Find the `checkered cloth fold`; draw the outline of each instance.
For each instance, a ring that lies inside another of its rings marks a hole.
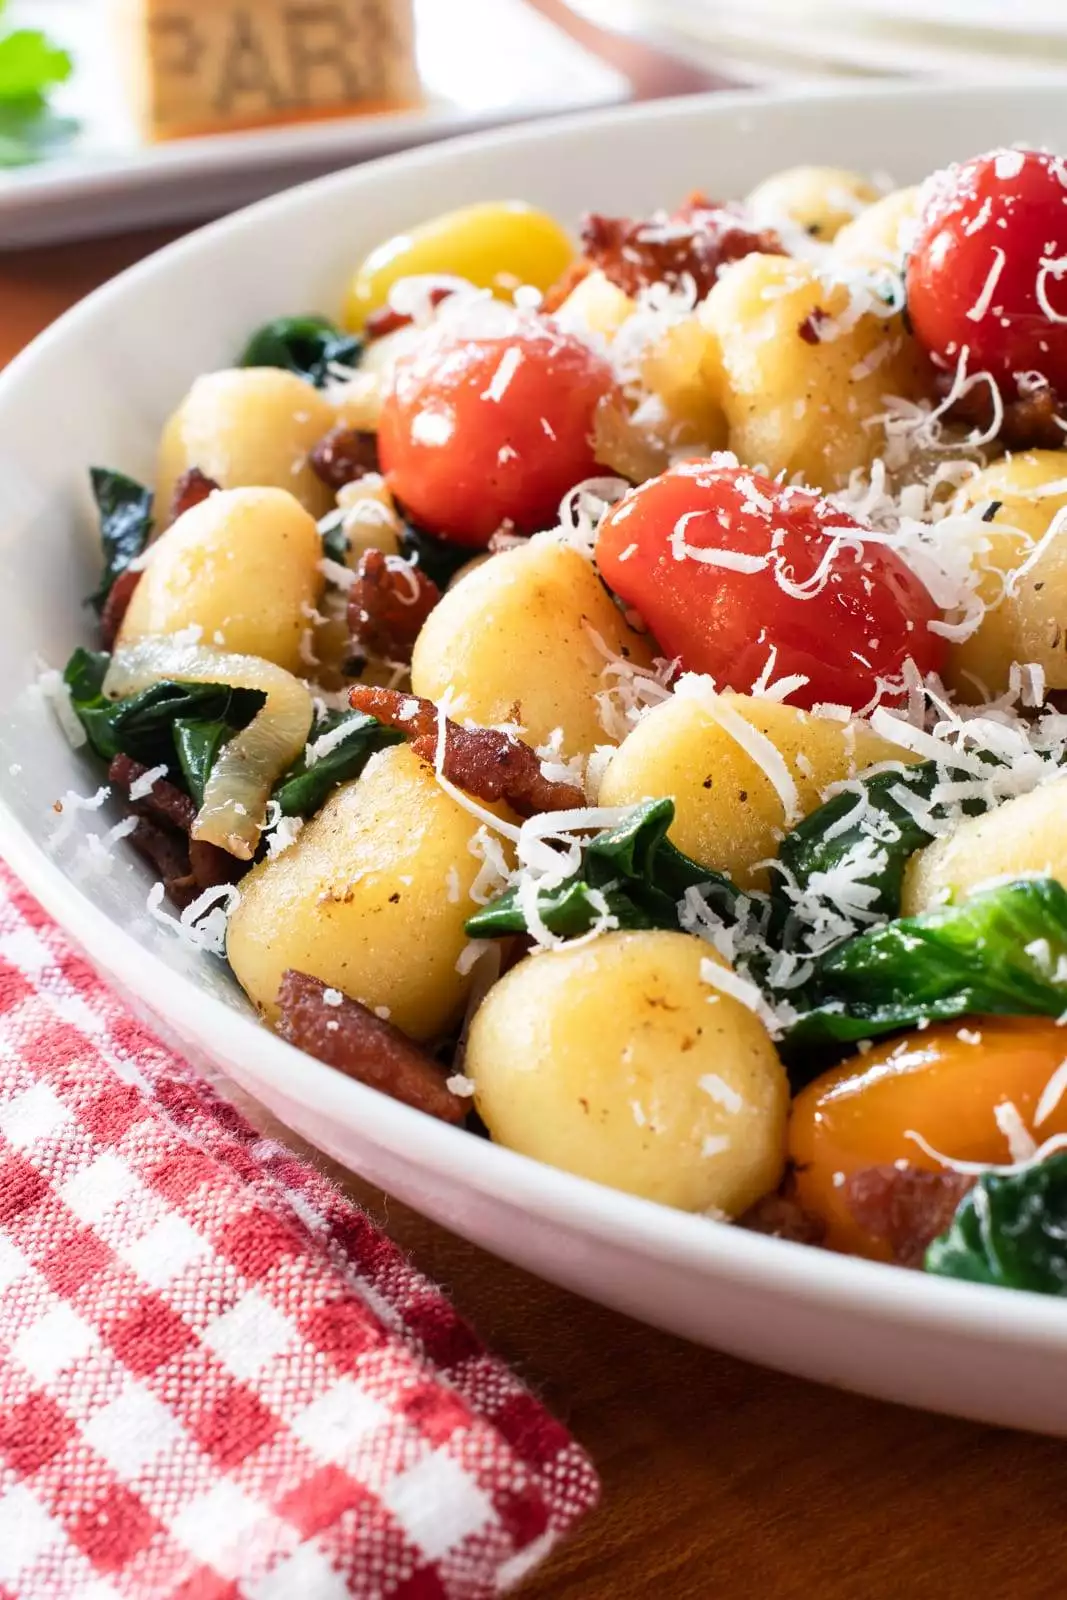
[[[581,1450],[368,1219],[285,1147],[265,1139],[124,1009],[36,903],[0,868],[0,1600],[350,1600],[473,1600],[507,1591],[596,1499],[596,1477]]]

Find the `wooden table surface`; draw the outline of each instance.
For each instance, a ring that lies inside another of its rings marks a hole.
[[[564,1293],[494,1259],[350,1177],[335,1173],[427,1273],[439,1282],[500,1356],[512,1363],[593,1454],[603,1480],[602,1506],[522,1592],[531,1600],[707,1600],[745,1596],[761,1600],[899,1600],[912,1595],[947,1600],[1028,1600],[1061,1591],[1063,1485],[1067,1479],[1067,1445],[919,1414],[786,1378],[694,1347]],[[84,293],[176,235],[177,230],[159,229],[114,239],[0,255],[0,365]],[[628,72],[641,95],[706,88],[709,76],[634,44],[574,23],[574,31]],[[547,15],[566,18],[560,0],[537,0]]]

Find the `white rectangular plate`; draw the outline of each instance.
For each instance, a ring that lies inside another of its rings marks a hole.
[[[0,173],[0,249],[67,240],[129,228],[220,214],[314,176],[367,158],[483,126],[617,101],[628,94],[627,81],[518,0],[415,0],[420,68],[427,96],[425,107],[416,110],[188,139],[155,146],[142,143],[126,109],[104,0],[15,0],[5,18],[14,26],[42,27],[76,56],[75,77],[54,96],[56,111],[80,120],[82,130],[66,154],[30,167]]]

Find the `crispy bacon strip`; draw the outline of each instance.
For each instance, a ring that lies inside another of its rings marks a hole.
[[[522,741],[494,729],[465,727],[445,718],[444,776],[458,787],[486,802],[506,801],[517,813],[527,816],[585,806],[584,792],[575,785],[545,779],[536,751]],[[436,762],[439,733],[438,712],[432,701],[398,691],[357,684],[349,691],[352,706],[407,734],[415,754],[432,766]]]
[[[888,1244],[896,1262],[904,1266],[921,1267],[927,1246],[949,1226],[961,1200],[974,1184],[973,1177],[949,1171],[929,1171],[912,1167],[901,1169],[893,1165],[881,1165],[862,1169],[847,1176],[842,1192],[845,1203],[858,1224],[875,1239]]]
[[[313,976],[290,969],[284,974],[278,995],[280,1016],[275,1029],[288,1042],[344,1074],[443,1121],[456,1125],[463,1121],[469,1108],[465,1100],[449,1091],[439,1064],[418,1044],[356,1000],[341,996],[339,1003],[327,1003],[338,994]]]
[[[633,296],[653,283],[663,282],[677,289],[687,278],[695,282],[697,298],[702,299],[713,286],[722,267],[752,253],[784,255],[789,253],[774,230],[753,228],[735,212],[695,194],[667,220],[615,218],[589,213],[583,222],[581,234],[585,258],[626,294]]]
[[[593,261],[584,256],[580,256],[570,263],[561,276],[544,294],[538,309],[545,314],[550,314],[558,309],[578,285],[596,269]]]
[[[155,781],[150,792],[139,799],[129,801],[130,808],[134,813],[189,835],[196,817],[196,808],[191,798],[176,786],[161,778]],[[128,798],[131,787],[148,772],[148,768],[124,754],[118,754],[111,762],[108,773],[109,782],[124,792]]]
[[[141,574],[139,570],[126,570],[119,574],[109,592],[100,617],[100,635],[103,648],[110,651],[114,645],[134,592],[140,580]]]
[[[170,517],[172,522],[220,489],[221,485],[194,466],[179,478],[174,489],[170,511]]]
[[[379,550],[371,549],[362,554],[350,594],[348,610],[349,625],[356,645],[364,654],[394,663],[410,663],[416,639],[426,619],[442,597],[440,588],[417,566],[392,560]]]
[[[787,1177],[780,1191],[764,1197],[738,1219],[738,1225],[747,1229],[796,1242],[812,1245],[822,1245],[825,1235],[825,1228],[821,1220],[802,1208],[791,1191],[791,1180]]]
[[[1021,451],[1029,449],[1060,449],[1067,441],[1067,410],[1054,389],[1045,384],[1027,394],[1003,399],[1003,418],[997,437],[998,442],[1008,451]],[[987,383],[976,385],[952,405],[946,414],[948,419],[985,433],[993,423],[993,403]],[[950,374],[938,374],[937,387],[943,395],[947,394],[952,380]]]
[[[413,319],[410,315],[397,311],[391,305],[387,304],[367,317],[363,332],[368,339],[373,340],[383,337],[411,324]],[[430,290],[427,298],[430,305],[435,308],[454,291],[449,286],[441,285]]]
[[[319,479],[335,492],[370,473],[379,471],[377,437],[374,433],[338,426],[331,430],[314,446],[309,457],[309,462]]]
[[[139,818],[138,827],[130,836],[132,844],[157,867],[170,898],[182,907],[204,889],[236,881],[246,865],[214,845],[189,838],[197,809],[188,795],[164,779],[157,779],[150,792],[136,800],[129,800],[130,787],[149,770],[123,753],[111,761],[108,774],[109,782],[126,794],[129,811]]]
[[[164,884],[168,898],[181,910],[191,902],[201,890],[191,871],[188,845],[183,835],[144,817],[139,817],[134,831],[129,835],[130,843],[153,867]]]

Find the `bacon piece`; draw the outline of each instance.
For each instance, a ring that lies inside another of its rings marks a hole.
[[[417,565],[387,556],[380,550],[370,548],[361,556],[350,593],[348,609],[349,625],[356,644],[364,654],[393,663],[410,663],[415,642],[424,622],[441,598],[441,590]]]
[[[221,485],[194,466],[179,478],[174,489],[170,511],[170,517],[172,522],[220,489]]]
[[[961,1199],[973,1186],[975,1178],[950,1171],[932,1171],[911,1167],[899,1168],[892,1164],[868,1167],[847,1175],[841,1194],[856,1222],[873,1238],[889,1245],[894,1260],[902,1266],[921,1267],[927,1246],[950,1225]]]
[[[411,324],[413,319],[410,315],[397,311],[391,305],[387,304],[367,317],[363,330],[366,337],[372,341],[385,336]],[[440,285],[428,291],[427,299],[430,306],[435,307],[454,292],[450,286]]]
[[[140,571],[127,569],[116,578],[107,596],[100,618],[100,637],[104,649],[110,651],[113,647],[133,595],[141,576]]]
[[[335,492],[370,473],[379,471],[379,463],[376,434],[339,426],[331,430],[314,446],[309,457],[309,462],[319,479]]]
[[[129,801],[130,809],[136,814],[176,829],[187,836],[191,834],[196,815],[196,808],[191,798],[183,791],[163,778],[155,780],[150,792],[138,799]],[[120,753],[111,762],[108,773],[109,782],[124,792],[128,798],[131,787],[149,771],[147,767]]]
[[[788,1176],[780,1190],[761,1199],[738,1219],[738,1225],[749,1230],[800,1243],[815,1245],[822,1245],[825,1235],[825,1227],[821,1219],[804,1210],[791,1192],[791,1180]]]
[[[134,831],[129,835],[130,843],[154,868],[163,882],[168,897],[180,910],[189,904],[201,890],[191,871],[188,843],[184,836],[173,829],[159,824],[145,817],[139,817]]]
[[[545,779],[537,753],[522,741],[495,729],[465,727],[445,718],[443,774],[450,782],[487,803],[504,801],[522,816],[585,807],[584,791],[574,785]],[[395,690],[357,684],[350,691],[351,706],[408,735],[414,753],[430,765],[435,765],[440,732],[438,710],[431,701]]]
[[[595,270],[595,265],[588,257],[580,256],[570,263],[559,278],[543,295],[538,310],[544,314],[550,314],[559,309],[576,287]]]
[[[181,907],[203,889],[236,881],[247,865],[214,845],[190,839],[197,812],[193,800],[176,786],[161,778],[155,781],[150,792],[136,800],[129,799],[129,789],[150,769],[121,753],[110,763],[108,780],[126,794],[129,811],[139,818],[138,828],[130,837],[136,848],[156,865],[171,898]]]
[[[692,278],[698,299],[703,299],[716,281],[721,267],[752,253],[783,255],[789,254],[777,234],[771,229],[756,230],[737,212],[710,202],[701,195],[694,195],[672,216],[664,220],[617,218],[588,213],[583,222],[581,233],[584,256],[622,291],[631,296],[654,283],[663,282],[675,289]]]
[[[463,1121],[469,1108],[466,1101],[448,1090],[441,1067],[422,1047],[356,1000],[341,996],[339,1003],[328,1004],[326,997],[338,994],[313,976],[291,969],[285,972],[278,994],[279,1018],[275,1030],[288,1042],[335,1069],[410,1106],[456,1126]]]
[[[349,701],[353,708],[373,716],[382,723],[412,737],[435,734],[438,726],[438,714],[433,702],[413,694],[366,684],[356,684],[349,690]]]
[[[1003,417],[996,440],[1008,451],[1021,451],[1029,449],[1060,449],[1067,441],[1067,410],[1052,387],[1044,384],[1016,397],[1003,396]],[[956,400],[946,414],[947,419],[986,434],[994,420],[993,403],[988,384],[980,383]],[[952,379],[951,374],[938,374],[937,389],[943,395],[948,394]]]

